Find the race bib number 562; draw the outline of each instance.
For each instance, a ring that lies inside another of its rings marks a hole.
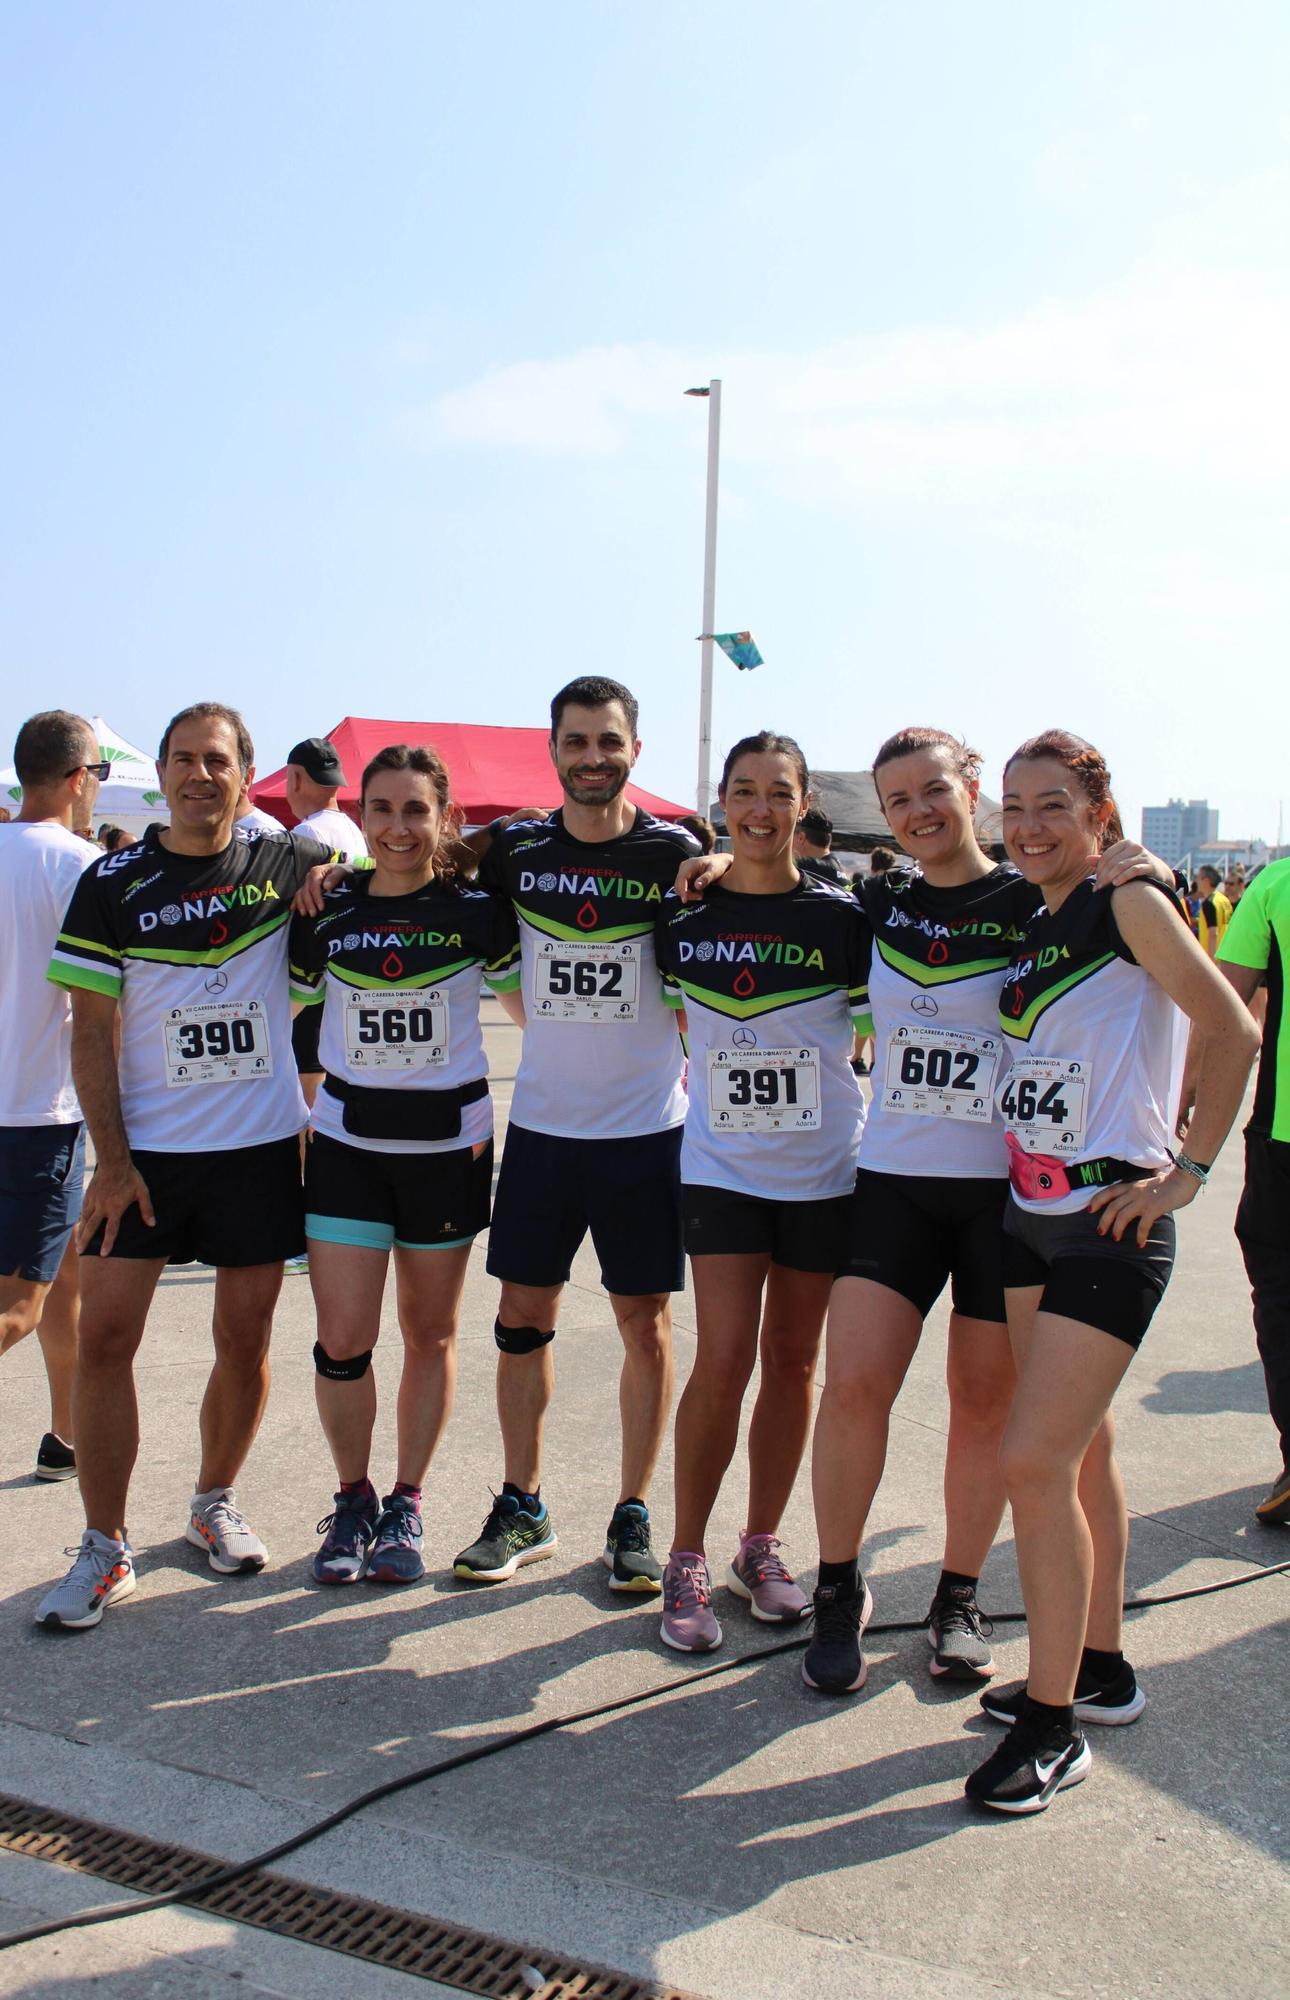
[[[820,1052],[812,1048],[757,1050],[709,1049],[707,1060],[710,1129],[715,1132],[748,1132],[808,1131],[820,1129]]]
[[[545,940],[534,961],[534,1012],[538,1019],[589,1024],[634,1023],[638,1017],[638,1004],[641,944],[638,939],[607,941]]]

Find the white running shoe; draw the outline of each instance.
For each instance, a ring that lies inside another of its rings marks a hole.
[[[134,1557],[128,1544],[87,1528],[78,1549],[69,1547],[65,1552],[76,1557],[66,1576],[44,1597],[35,1615],[35,1623],[49,1629],[88,1629],[99,1624],[105,1608],[134,1592],[136,1585]]]
[[[184,1535],[189,1543],[206,1551],[210,1565],[218,1573],[258,1572],[265,1566],[268,1552],[263,1542],[250,1528],[244,1516],[236,1506],[234,1490],[229,1488],[206,1495],[194,1494]]]

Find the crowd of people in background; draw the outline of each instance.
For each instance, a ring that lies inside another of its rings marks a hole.
[[[795,739],[763,730],[729,749],[718,792],[723,823],[653,818],[627,796],[640,745],[636,699],[617,681],[581,676],[552,699],[549,749],[563,803],[466,830],[445,764],[427,745],[386,745],[360,774],[354,816],[339,803],[347,776],[327,738],[303,738],[286,760],[290,830],[251,804],[255,749],[240,714],[217,701],[184,707],[163,731],[157,767],[170,818],[136,839],[92,818],[104,765],[87,721],[62,710],[31,717],[14,746],[23,809],[0,833],[0,1352],[37,1330],[51,1391],[36,1477],[79,1480],[87,1525],[71,1567],[35,1611],[47,1631],[86,1631],[137,1588],[125,1514],[140,1432],[133,1364],[167,1263],[214,1267],[212,1357],[183,1532],[220,1576],[257,1572],[270,1558],[235,1493],[267,1402],[272,1319],[285,1271],[308,1272],[315,1306],[314,1397],[336,1487],[311,1570],[318,1586],[411,1585],[426,1573],[425,1488],[453,1406],[462,1292],[475,1237],[489,1232],[500,1478],[478,1537],[449,1564],[465,1585],[495,1586],[558,1549],[542,1464],[563,1293],[588,1233],[622,1349],[616,1452],[604,1453],[607,1588],[659,1600],[663,1643],[700,1654],[723,1643],[708,1531],[754,1376],[744,1524],[721,1581],[764,1624],[814,1622],[802,1678],[827,1697],[859,1692],[873,1595],[860,1558],[885,1463],[891,1411],[937,1298],[950,1287],[944,1558],[926,1621],[933,1677],[972,1688],[1007,1735],[965,1785],[969,1800],[1005,1813],[1034,1814],[1091,1768],[1084,1725],[1132,1723],[1147,1700],[1120,1639],[1128,1522],[1110,1406],[1174,1268],[1175,1215],[1204,1189],[1260,1046],[1251,1008],[1266,994],[1266,1024],[1238,1226],[1283,1464],[1258,1516],[1290,1521],[1290,1097],[1283,1000],[1290,931],[1290,863],[1190,884],[1123,836],[1104,758],[1079,736],[1052,729],[1018,746],[1002,773],[1003,862],[977,836],[981,757],[949,731],[909,727],[880,745],[872,768],[892,840],[848,880]],[[1000,1694],[976,1587],[1010,1507],[1031,1641],[1028,1680]],[[672,1302],[689,1263],[697,1346],[675,1415],[671,1539],[656,1549],[650,1490],[673,1410]],[[825,1376],[811,1459],[820,1566],[811,1595],[790,1571],[778,1531],[808,1448],[820,1346]],[[482,998],[492,992],[523,1035],[497,1187]],[[389,1479],[373,1477],[384,1443],[372,1366],[391,1263],[402,1356]]]

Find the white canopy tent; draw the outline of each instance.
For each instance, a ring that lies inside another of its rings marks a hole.
[[[134,746],[110,728],[103,716],[90,718],[102,757],[112,765],[111,776],[100,785],[93,815],[94,828],[105,822],[119,826],[137,836],[152,822],[169,820],[169,811],[159,787],[155,758]],[[14,767],[0,771],[0,797],[15,810],[21,801],[21,790]]]

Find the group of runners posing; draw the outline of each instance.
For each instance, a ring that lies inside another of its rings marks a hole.
[[[565,803],[471,835],[479,872],[466,881],[450,776],[432,749],[390,746],[362,774],[361,818],[371,866],[351,871],[305,834],[233,833],[238,791],[252,754],[240,717],[211,703],[174,718],[160,752],[171,828],[90,867],[73,894],[50,974],[73,990],[75,1077],[99,1161],[80,1225],[85,1297],[73,1419],[88,1529],[71,1570],[39,1607],[41,1624],[85,1629],[136,1585],[124,1514],[139,1432],[131,1363],[166,1260],[215,1264],[215,1363],[201,1411],[202,1459],[185,1531],[226,1574],[267,1560],[233,1492],[267,1397],[269,1330],[283,1259],[307,1250],[317,1310],[316,1393],[338,1485],[313,1570],[320,1584],[408,1583],[423,1574],[421,1492],[452,1403],[458,1310],[472,1239],[489,1227],[503,1477],[478,1538],[452,1565],[463,1580],[495,1584],[557,1547],[540,1466],[561,1291],[588,1230],[621,1338],[621,1468],[603,1550],[611,1590],[661,1594],[664,1642],[701,1653],[722,1642],[705,1537],[755,1367],[745,1524],[724,1579],[762,1621],[794,1625],[813,1607],[785,1565],[777,1532],[806,1449],[820,1339],[828,1336],[812,1468],[821,1560],[803,1678],[830,1696],[860,1690],[872,1596],[858,1565],[895,1401],[933,1302],[950,1282],[944,1566],[927,1619],[933,1675],[981,1684],[994,1673],[975,1588],[1007,1503],[1011,1507],[1032,1648],[1027,1683],[981,1704],[1009,1733],[967,1784],[968,1797],[1009,1812],[1035,1812],[1089,1769],[1082,1722],[1129,1723],[1144,1705],[1119,1635],[1128,1527],[1109,1404],[1170,1277],[1175,1211],[1198,1194],[1238,1108],[1258,1034],[1190,932],[1163,864],[1121,840],[1104,761],[1082,740],[1054,730],[1021,746],[1003,774],[1004,865],[992,863],[975,835],[979,759],[947,732],[911,728],[884,743],[873,766],[881,803],[914,872],[876,878],[860,899],[796,865],[792,846],[811,786],[797,743],[766,731],[734,745],[719,786],[731,852],[702,858],[691,835],[633,807],[624,790],[639,750],[635,699],[618,683],[585,677],[554,698],[550,747]],[[676,1415],[674,1536],[665,1563],[653,1547],[648,1497],[673,1398],[670,1306],[689,1254],[698,1346]],[[393,1482],[383,1496],[371,1479],[376,1395],[371,1365],[391,1252],[404,1350]],[[492,1117],[479,1016],[482,983],[525,1029],[491,1224]],[[321,1008],[321,1070],[301,1186],[296,1138],[306,1118],[291,1052],[291,1003]],[[1172,1152],[1189,1021],[1196,1094],[1184,1152]],[[856,1033],[875,1036],[868,1110],[851,1061]]]

